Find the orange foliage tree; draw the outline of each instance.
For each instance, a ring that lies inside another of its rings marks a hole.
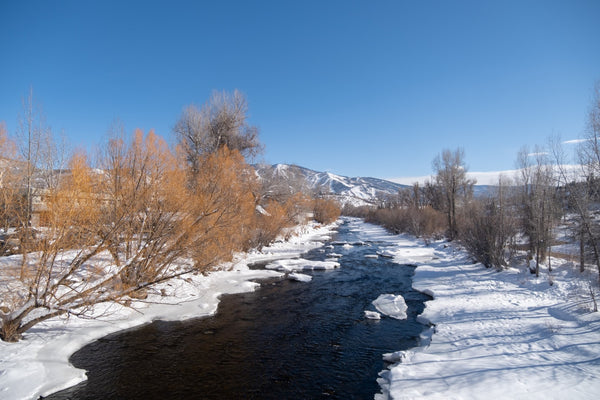
[[[30,251],[19,274],[19,267],[4,271],[0,293],[2,300],[0,311],[0,338],[6,341],[17,341],[25,331],[38,323],[61,314],[87,315],[95,304],[108,301],[126,301],[126,297],[145,296],[146,288],[157,283],[189,272],[206,270],[245,246],[251,231],[255,205],[253,192],[255,183],[254,174],[238,151],[222,148],[201,158],[202,173],[197,175],[194,184],[190,185],[184,159],[177,152],[173,152],[162,138],[152,132],[145,135],[137,129],[129,143],[122,137],[111,138],[101,159],[100,169],[92,169],[83,154],[76,154],[71,159],[69,171],[55,188],[48,189],[44,194],[44,226],[39,228],[40,233],[28,247]]]
[[[197,266],[203,268],[213,265],[218,261],[231,257],[232,253],[245,248],[252,230],[253,217],[255,210],[254,194],[256,190],[256,178],[253,170],[246,164],[242,155],[236,150],[230,150],[225,146],[214,153],[206,154],[200,157],[201,174],[197,175],[191,189],[191,199],[195,207],[193,214],[202,217],[199,221],[199,228],[194,241],[192,255]]]
[[[95,169],[84,153],[72,155],[67,173],[51,167],[48,171],[38,171],[39,167],[13,156],[15,146],[7,139],[5,129],[0,125],[0,160],[6,164],[0,174],[1,223],[6,226],[2,239],[3,251],[18,252],[0,272],[0,340],[17,341],[31,327],[50,318],[62,315],[91,315],[95,305],[104,302],[130,303],[129,297],[146,297],[149,286],[191,272],[205,272],[221,261],[230,259],[235,252],[270,243],[286,228],[300,222],[311,206],[311,200],[299,192],[279,201],[264,199],[254,170],[246,163],[243,154],[251,154],[259,147],[256,129],[245,122],[245,99],[236,92],[233,96],[216,97],[204,110],[198,129],[179,131],[180,142],[175,150],[151,130],[147,135],[137,129],[129,139],[122,131],[113,135],[103,148]],[[36,189],[36,210],[32,206],[31,186],[35,174],[49,172],[56,177],[55,184]],[[315,204],[315,212],[323,222],[337,218],[340,210],[325,200]],[[11,245],[6,235],[9,226],[20,226],[26,235],[15,234]],[[40,217],[36,226],[32,226],[32,211]],[[23,202],[23,187],[27,187],[28,201]],[[18,170],[26,170],[28,175],[18,174]]]
[[[331,199],[318,198],[314,200],[313,211],[313,216],[315,220],[320,223],[327,224],[331,223],[338,219],[341,213],[341,210],[339,205],[336,201]]]

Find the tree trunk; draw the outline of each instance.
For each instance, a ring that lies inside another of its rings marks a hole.
[[[583,225],[580,229],[580,271],[582,274],[585,270],[585,231],[583,227]]]
[[[0,328],[0,340],[7,342],[17,342],[21,339],[22,335],[19,333],[19,329],[20,321],[16,320],[12,320],[4,319]]]

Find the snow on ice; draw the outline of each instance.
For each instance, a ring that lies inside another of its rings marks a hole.
[[[381,319],[381,314],[375,311],[373,311],[365,310],[364,313],[365,313],[365,317],[368,319],[378,320]]]
[[[288,272],[292,271],[313,270],[322,270],[338,268],[341,265],[336,261],[332,260],[320,261],[316,261],[304,259],[300,258],[301,259],[293,259],[277,260],[266,265],[265,268],[275,270]]]
[[[382,294],[375,300],[372,303],[375,307],[380,313],[393,318],[400,319],[406,319],[407,317],[406,310],[407,312],[407,306],[404,299],[401,295],[388,294]]]
[[[299,282],[308,282],[312,280],[312,276],[300,273],[294,272],[288,274],[288,278]]]

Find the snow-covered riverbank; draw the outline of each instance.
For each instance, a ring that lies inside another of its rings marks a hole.
[[[420,261],[413,280],[413,287],[434,296],[434,300],[428,302],[420,318],[435,325],[423,337],[423,347],[387,355],[387,359],[398,363],[382,373],[379,381],[384,393],[377,398],[410,399],[418,398],[439,399],[591,399],[600,397],[600,312],[591,312],[592,306],[589,294],[588,280],[581,276],[573,265],[553,259],[552,286],[546,268],[539,279],[529,273],[524,265],[501,272],[484,268],[481,264],[473,264],[464,253],[439,243],[432,246],[435,250],[433,259]]]
[[[385,359],[396,363],[382,373],[379,381],[383,392],[377,398],[409,399],[420,398],[446,399],[597,398],[600,394],[600,313],[592,313],[587,283],[572,265],[561,265],[559,260],[553,261],[552,286],[546,269],[540,278],[535,278],[523,266],[499,272],[472,263],[464,252],[440,242],[428,245],[409,236],[388,234],[382,228],[351,219],[350,226],[362,241],[379,242],[385,249],[381,256],[391,257],[399,264],[418,264],[412,286],[435,297],[428,302],[421,318],[424,323],[430,322],[435,325],[423,334],[423,347],[390,354]],[[0,343],[0,399],[32,399],[73,385],[85,379],[85,372],[74,368],[67,362],[70,355],[83,346],[107,334],[157,320],[177,320],[210,315],[216,311],[220,294],[253,291],[259,284],[251,280],[273,276],[281,276],[299,262],[282,263],[284,272],[248,269],[249,263],[297,257],[304,252],[322,245],[332,233],[332,226],[317,228],[312,226],[288,243],[278,243],[260,253],[245,255],[220,271],[205,276],[193,275],[165,283],[136,311],[118,306],[107,309],[96,308],[97,313],[108,312],[101,319],[83,320],[76,318],[51,320],[37,326],[25,335],[24,340],[16,344]]]
[[[310,225],[300,229],[299,234],[286,242],[277,243],[256,253],[240,255],[234,262],[223,265],[222,270],[213,272],[208,275],[189,275],[158,285],[146,301],[135,303],[135,310],[117,305],[100,305],[95,308],[96,319],[56,318],[37,325],[25,334],[23,340],[18,343],[0,342],[0,398],[8,400],[15,399],[34,399],[74,385],[86,379],[85,372],[70,365],[68,359],[75,351],[97,339],[114,332],[148,323],[154,320],[181,320],[211,315],[216,312],[220,295],[252,291],[260,285],[254,279],[284,276],[281,272],[269,270],[250,270],[248,264],[276,259],[297,257],[308,250],[321,246],[332,235],[335,225],[324,227]]]

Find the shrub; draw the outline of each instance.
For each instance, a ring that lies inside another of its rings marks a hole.
[[[318,222],[324,224],[328,224],[333,222],[338,219],[341,214],[341,211],[339,205],[336,201],[329,199],[315,199],[313,205],[313,218]]]
[[[394,233],[409,233],[418,237],[437,237],[441,236],[446,228],[446,222],[444,214],[428,206],[427,207],[417,208],[412,207],[406,208],[402,207],[388,208],[383,208],[372,210],[366,215],[365,220],[382,226]]]
[[[461,242],[473,257],[487,267],[494,267],[498,269],[502,269],[508,264],[506,260],[506,248],[508,243],[515,234],[514,225],[511,218],[504,214],[504,210],[496,205],[496,202],[492,199],[487,199],[472,203],[469,208],[469,218],[465,218],[462,225],[459,238]]]

